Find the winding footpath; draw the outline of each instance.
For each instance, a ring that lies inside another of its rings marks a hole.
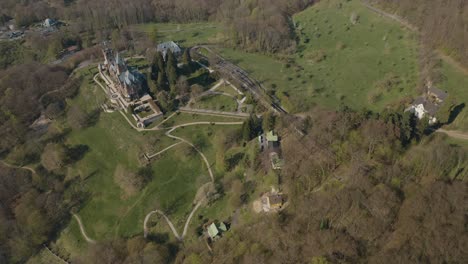
[[[91,244],[96,244],[96,241],[88,237],[88,236],[85,231],[84,226],[82,222],[80,217],[76,214],[73,214],[73,216],[77,221],[79,225],[80,231],[82,235],[87,242]]]
[[[7,167],[9,167],[15,169],[22,169],[30,171],[33,174],[37,174],[35,170],[33,168],[26,166],[19,166],[11,164],[8,163],[3,160],[0,160],[0,164],[1,163]]]
[[[175,237],[180,241],[182,240],[182,237],[180,236],[179,235],[173,224],[166,215],[162,211],[158,210],[154,210],[147,214],[144,220],[143,226],[144,228],[144,237],[147,238],[148,233],[147,222],[148,222],[150,217],[154,214],[160,214],[165,220],[169,226]]]

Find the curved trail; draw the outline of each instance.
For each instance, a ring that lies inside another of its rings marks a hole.
[[[188,229],[189,224],[195,212],[201,204],[201,202],[198,202],[189,215],[189,217],[188,217],[184,226],[183,232],[182,234],[182,238],[185,237],[186,234]]]
[[[6,166],[11,168],[18,169],[22,169],[27,170],[34,174],[37,174],[35,170],[33,168],[26,166],[19,166],[11,164],[8,163],[3,160],[0,160],[1,163]]]
[[[169,219],[162,211],[158,210],[154,210],[147,214],[144,220],[143,226],[144,228],[144,237],[146,238],[148,233],[147,224],[148,221],[151,216],[156,213],[161,215],[165,220],[169,226],[172,231],[174,235],[178,240],[182,240],[182,237],[180,237],[172,222]]]
[[[82,222],[80,218],[77,214],[73,214],[73,216],[77,221],[79,225],[80,231],[83,236],[88,243],[95,244],[96,242],[96,241],[88,237],[86,233]]]

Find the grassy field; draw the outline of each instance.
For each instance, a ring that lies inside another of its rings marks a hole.
[[[216,94],[218,95],[208,95],[204,96],[201,98],[197,99],[197,100],[192,107],[202,109],[216,110],[220,111],[229,112],[235,112],[237,109],[237,104],[235,100],[229,96]]]
[[[226,138],[232,137],[235,138],[235,136],[239,131],[242,125],[202,125],[200,126],[191,126],[180,128],[172,133],[177,136],[178,136],[190,141],[198,147],[204,153],[211,165],[212,169],[214,169],[216,176],[221,177],[224,171],[218,169],[217,164],[215,163],[219,162],[217,155],[224,151],[218,149],[219,145],[218,142],[222,141]]]
[[[289,110],[295,112],[304,111],[315,105],[335,107],[342,103],[358,108],[365,107],[376,110],[382,109],[389,104],[398,102],[401,98],[414,95],[416,85],[418,68],[417,63],[417,41],[413,34],[403,29],[395,22],[384,19],[366,9],[356,0],[348,1],[326,0],[319,3],[294,16],[299,43],[295,54],[281,59],[259,54],[250,54],[231,49],[219,49],[222,55],[238,64],[262,82],[267,89],[274,90],[276,95]]]
[[[216,89],[217,92],[221,92],[229,94],[236,97],[240,96],[240,94],[230,85],[224,84],[220,86]]]
[[[188,23],[184,24],[166,23],[151,23],[149,24],[142,24],[133,26],[133,30],[150,34],[156,30],[157,30],[157,34],[158,42],[173,41],[183,46],[188,47],[199,44],[212,43],[217,43],[223,40],[222,27],[220,24],[212,23]]]
[[[441,89],[447,91],[449,94],[449,98],[455,99],[456,104],[459,105],[464,104],[465,106],[462,110],[458,115],[454,122],[447,129],[453,129],[465,131],[468,131],[468,76],[462,72],[452,66],[448,64],[443,62],[441,68],[441,72],[444,77],[442,82],[436,85]]]

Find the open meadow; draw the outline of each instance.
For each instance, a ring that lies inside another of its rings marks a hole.
[[[173,41],[185,47],[188,47],[200,44],[213,43],[218,43],[223,40],[224,37],[222,33],[222,25],[215,23],[202,22],[198,23],[187,23],[183,24],[169,23],[155,23],[141,24],[132,26],[132,30],[145,33],[150,35],[157,31],[156,36],[158,42]]]
[[[383,18],[368,10],[358,1],[345,1],[327,0],[318,3],[293,17],[299,42],[296,53],[290,56],[274,57],[256,53],[246,53],[238,50],[221,48],[218,50],[223,56],[244,68],[280,99],[282,104],[291,112],[302,112],[316,105],[335,108],[343,103],[355,108],[367,107],[373,110],[379,110],[406,97],[415,95],[418,76],[417,55],[418,57],[416,36],[404,29],[397,23]]]

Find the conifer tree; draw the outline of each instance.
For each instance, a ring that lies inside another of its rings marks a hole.
[[[177,61],[173,53],[169,50],[167,54],[167,58],[166,62],[167,64],[166,69],[166,73],[168,80],[170,86],[176,85],[175,84],[177,80]]]
[[[190,65],[191,61],[190,50],[188,47],[187,49],[185,49],[183,54],[182,61],[184,65]]]

